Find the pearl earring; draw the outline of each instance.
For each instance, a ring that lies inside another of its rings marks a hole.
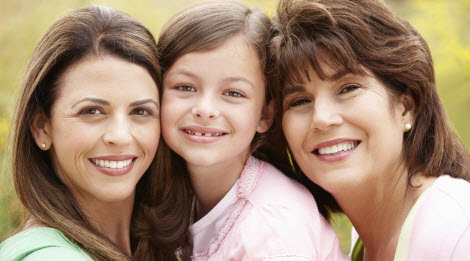
[[[42,149],[43,148],[46,148],[46,144],[42,143],[44,144],[41,144]]]
[[[406,123],[404,127],[406,132],[410,130],[411,130],[412,126],[410,123]]]

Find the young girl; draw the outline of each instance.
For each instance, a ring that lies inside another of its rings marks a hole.
[[[331,227],[318,211],[315,201],[308,190],[295,181],[288,178],[270,164],[253,156],[260,157],[266,139],[265,134],[271,127],[275,110],[272,100],[273,88],[266,84],[264,72],[267,64],[266,52],[271,23],[266,16],[240,3],[217,1],[193,5],[181,11],[171,18],[162,29],[158,44],[163,76],[162,120],[162,133],[165,141],[177,155],[173,155],[173,175],[185,175],[191,184],[194,199],[190,215],[189,238],[187,244],[180,253],[182,260],[290,260],[342,260],[346,258],[341,251],[337,237]],[[182,190],[182,201],[188,193]]]

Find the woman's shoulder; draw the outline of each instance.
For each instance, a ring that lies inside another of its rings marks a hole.
[[[446,201],[451,201],[458,205],[461,210],[467,213],[470,218],[470,183],[464,179],[456,178],[452,177],[448,175],[443,175],[438,178],[433,186],[434,193],[438,193],[443,195]]]
[[[37,227],[35,228],[30,228],[12,236],[0,244],[0,260],[5,261],[27,260],[31,261],[40,260],[46,260],[50,261],[59,260],[64,260],[64,256],[69,260],[86,261],[93,260],[78,247],[71,242],[57,229],[46,227]]]
[[[470,183],[462,179],[454,178],[447,175],[441,175],[425,193],[422,201],[419,205],[413,219],[411,233],[409,239],[410,243],[409,248],[409,256],[417,255],[422,257],[426,252],[432,260],[453,260],[452,255],[462,244],[466,246],[470,243]],[[465,246],[466,256],[470,255],[470,250]],[[424,251],[426,249],[432,249],[432,251]]]

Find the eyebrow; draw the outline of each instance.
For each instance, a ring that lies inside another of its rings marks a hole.
[[[74,104],[72,107],[73,108],[79,104],[86,101],[90,101],[96,103],[108,106],[111,104],[107,101],[102,99],[89,97],[81,100]],[[141,105],[148,103],[154,103],[157,107],[158,109],[158,105],[156,101],[152,99],[143,99],[145,100],[141,100],[133,102],[130,105],[130,107],[133,107]]]
[[[152,99],[143,99],[145,100],[136,101],[131,103],[130,106],[131,107],[133,107],[141,105],[148,103],[153,103],[158,109],[158,105],[156,101]]]
[[[178,69],[176,70],[171,72],[166,75],[165,78],[166,78],[174,74],[182,74],[192,78],[197,78],[195,74],[191,73],[191,72],[184,69]]]
[[[223,79],[223,82],[237,82],[239,81],[247,83],[251,86],[254,87],[254,84],[246,78],[238,76],[231,76]],[[199,77],[195,74],[191,72],[184,69],[178,69],[174,71],[167,74],[165,78],[170,76],[174,74],[182,74],[187,76],[191,78],[197,78]]]
[[[305,91],[305,87],[303,86],[294,86],[286,88],[282,91],[282,95],[285,96],[296,92],[300,92]],[[327,76],[327,79],[330,81],[337,81],[349,74],[350,74],[349,72],[345,70],[335,72],[332,76]]]
[[[231,77],[227,77],[222,81],[227,82],[240,82],[238,81],[244,82],[248,84],[254,88],[254,86],[252,82],[247,79],[243,77],[239,77],[233,76]]]
[[[85,98],[79,101],[72,106],[72,108],[73,108],[79,104],[86,101],[90,101],[96,103],[104,105],[109,105],[109,102],[105,100],[101,99],[88,97],[89,98]]]
[[[336,81],[342,78],[346,75],[350,73],[349,72],[345,70],[340,70],[342,71],[339,71],[335,73],[330,77],[327,77],[331,80],[329,81]]]
[[[294,86],[286,88],[282,91],[282,95],[285,96],[286,96],[293,93],[297,92],[301,92],[305,91],[305,87],[304,86],[300,86],[296,85],[297,86]]]

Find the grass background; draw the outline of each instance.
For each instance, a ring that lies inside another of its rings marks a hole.
[[[40,38],[52,23],[65,14],[77,8],[93,4],[105,5],[127,12],[143,23],[156,36],[162,25],[175,11],[184,6],[198,1],[190,0],[175,0],[171,1],[155,0],[98,0],[94,1],[86,0],[1,0],[0,5],[0,167],[0,241],[4,240],[19,224],[22,214],[21,208],[13,190],[10,166],[10,155],[8,151],[8,131],[17,90],[21,82],[27,62]],[[455,128],[466,144],[470,149],[470,21],[470,0],[385,0],[393,9],[418,29],[430,46],[435,65],[437,84],[441,98]],[[340,215],[336,217],[333,225],[340,239],[343,251],[348,252],[350,247],[350,235],[351,225],[345,216]],[[243,0],[249,5],[265,11],[270,16],[274,16],[277,0]]]

